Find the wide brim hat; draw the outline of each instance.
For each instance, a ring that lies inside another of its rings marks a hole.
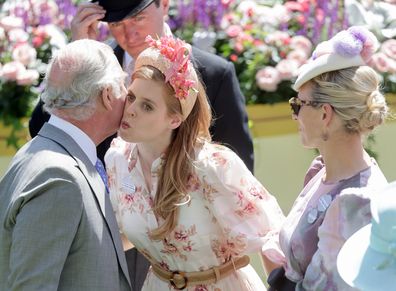
[[[337,261],[337,268],[341,277],[348,285],[365,291],[384,290],[395,290],[396,286],[396,182],[393,182],[381,189],[379,194],[375,193],[371,201],[372,223],[362,228],[352,235],[345,243],[338,254]]]
[[[372,225],[371,224],[362,228],[349,238],[343,246],[337,258],[337,269],[342,279],[349,285],[365,291],[392,290],[388,288],[396,288],[396,259],[388,262],[392,265],[388,265],[385,269],[381,269],[381,265],[389,259],[389,255],[381,253],[370,248],[370,238]]]
[[[346,30],[341,31],[332,38],[330,40],[319,43],[308,62],[300,67],[297,79],[292,87],[296,92],[308,81],[324,73],[358,66],[363,66],[368,64],[373,54],[378,48],[378,41],[373,33],[361,26],[353,26]]]
[[[111,22],[115,22],[120,21],[126,18],[131,17],[136,15],[149,6],[155,0],[99,0],[95,0],[91,2],[96,2],[106,10],[105,17],[100,21]]]

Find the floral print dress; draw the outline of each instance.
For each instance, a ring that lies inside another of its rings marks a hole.
[[[201,148],[196,150],[194,172],[189,175],[188,189],[191,200],[180,207],[180,215],[176,228],[165,239],[158,241],[151,240],[148,235],[149,231],[158,227],[161,222],[154,214],[152,208],[158,180],[158,173],[162,163],[161,157],[154,162],[151,171],[152,184],[148,188],[145,182],[138,157],[138,151],[135,144],[127,143],[118,137],[113,142],[105,158],[109,179],[111,200],[116,214],[120,229],[138,249],[152,260],[156,261],[166,270],[188,272],[206,270],[230,260],[250,253],[279,251],[274,239],[284,219],[282,212],[276,200],[254,177],[235,153],[223,146],[206,143]],[[265,290],[262,281],[252,267],[248,265],[216,283],[189,287],[184,290],[242,291],[247,290]],[[150,269],[142,290],[174,290],[170,284],[159,279]]]

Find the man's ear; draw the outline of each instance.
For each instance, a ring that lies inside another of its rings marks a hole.
[[[103,105],[107,110],[111,110],[112,108],[111,104],[112,102],[113,96],[112,91],[112,87],[110,86],[106,86],[106,87],[102,89],[101,98],[101,100]]]
[[[167,18],[168,18],[169,9],[170,1],[171,0],[162,0],[160,5],[162,5],[162,8],[164,12],[164,17]]]
[[[179,127],[182,122],[183,121],[181,116],[177,114],[173,114],[175,115],[172,115],[171,119],[170,126],[171,129],[175,129]]]

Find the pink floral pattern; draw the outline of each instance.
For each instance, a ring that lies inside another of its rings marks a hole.
[[[127,236],[132,243],[148,257],[162,265],[166,270],[187,272],[205,270],[218,266],[231,259],[255,252],[266,251],[278,251],[270,239],[275,236],[283,221],[284,217],[275,199],[254,177],[235,153],[223,146],[208,144],[196,149],[194,166],[194,172],[189,174],[188,186],[191,202],[180,207],[180,217],[175,229],[164,239],[160,241],[150,240],[148,233],[163,221],[155,217],[152,209],[155,191],[148,191],[142,172],[136,146],[127,143],[118,138],[112,145],[105,158],[111,181],[110,196],[121,231]],[[186,289],[190,291],[199,290],[219,291],[224,290],[265,290],[263,283],[250,265],[237,271],[237,275],[230,276],[216,283],[205,285],[192,286]],[[171,285],[160,280],[150,270],[142,290],[173,290]],[[162,166],[162,159],[158,158],[152,165],[152,182],[151,189],[157,189],[158,178],[156,174]],[[126,191],[128,183],[133,183],[135,191]],[[133,168],[129,165],[133,161]]]
[[[189,96],[189,91],[192,90],[195,83],[195,81],[187,78],[188,74],[189,66],[192,66],[190,59],[190,46],[182,40],[171,37],[162,37],[159,39],[153,39],[150,35],[146,37],[146,41],[150,46],[158,49],[162,55],[166,57],[170,61],[172,65],[167,72],[164,72],[166,82],[169,82],[175,91],[175,96],[180,99],[185,99]]]

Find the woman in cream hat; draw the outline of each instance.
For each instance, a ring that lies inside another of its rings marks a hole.
[[[339,276],[336,269],[336,257],[345,240],[361,227],[370,222],[369,202],[370,198],[368,188],[381,186],[388,183],[375,160],[368,155],[363,146],[364,137],[384,121],[387,114],[387,106],[384,97],[379,90],[380,83],[377,73],[367,65],[376,47],[376,40],[373,34],[361,27],[352,27],[347,30],[340,32],[331,39],[318,45],[309,63],[302,67],[293,88],[299,93],[290,102],[293,118],[298,124],[301,141],[304,147],[318,149],[320,156],[315,159],[307,173],[303,189],[294,204],[280,232],[279,241],[285,256],[282,263],[283,267],[272,272],[268,280],[273,290],[345,290],[349,288]]]

